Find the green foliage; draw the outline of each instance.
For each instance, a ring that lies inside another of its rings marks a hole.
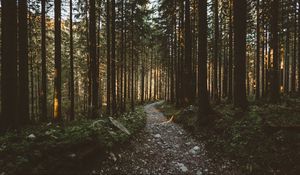
[[[130,131],[131,135],[126,134],[114,126],[106,116],[98,120],[81,120],[68,123],[67,125],[44,124],[27,128],[19,132],[10,132],[0,137],[0,161],[1,173],[4,172],[11,174],[23,172],[30,173],[50,170],[58,164],[67,163],[63,161],[70,162],[73,157],[69,155],[78,155],[86,149],[95,145],[99,148],[106,150],[125,142],[135,133],[142,128],[143,128],[146,122],[146,116],[143,110],[140,106],[135,112],[124,114],[118,117],[117,120],[125,126]],[[47,160],[43,159],[47,156]],[[77,157],[79,160],[81,157]]]
[[[177,111],[171,104],[164,104],[160,106],[161,111],[170,116],[176,115],[175,121],[181,124],[186,128],[191,130],[197,137],[205,142],[210,155],[217,158],[220,156],[231,159],[238,160],[239,168],[244,174],[271,174],[276,173],[297,174],[300,170],[297,163],[300,161],[299,144],[300,135],[299,131],[300,121],[299,117],[300,113],[300,103],[295,99],[290,99],[282,105],[252,104],[246,113],[232,107],[232,105],[222,104],[214,108],[219,116],[217,117],[213,126],[207,127],[199,127],[194,121],[197,117],[197,112],[190,107]]]

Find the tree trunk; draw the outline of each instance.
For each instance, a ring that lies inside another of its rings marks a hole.
[[[41,101],[41,105],[42,111],[41,115],[42,119],[43,120],[47,119],[47,73],[46,54],[46,0],[42,0],[41,2],[42,10],[41,14],[42,16],[41,21],[41,25],[42,31],[41,29],[42,34],[41,39],[42,43],[41,46],[42,70],[42,84]]]
[[[299,4],[300,6],[300,0],[298,0],[298,95],[300,95],[300,9]]]
[[[54,110],[53,117],[54,121],[60,121],[62,120],[61,111],[61,0],[55,0],[55,67],[54,86]]]
[[[124,62],[124,31],[124,0],[121,0],[121,52],[120,50],[121,58],[121,80],[120,84],[121,88],[120,95],[121,99],[120,100],[121,106],[120,104],[121,108],[121,112],[124,112],[124,105],[125,101],[123,97],[123,94],[125,94],[125,91],[123,91],[124,87],[124,74],[125,76],[126,72],[124,72],[125,63]]]
[[[246,28],[247,6],[247,1],[245,0],[233,0],[234,28],[234,68],[234,106],[237,107],[241,108],[245,110],[247,108],[246,89]]]
[[[70,119],[72,122],[75,118],[74,109],[74,63],[73,46],[73,12],[73,5],[72,0],[70,0],[70,99],[71,103],[70,108]]]
[[[271,4],[271,23],[270,21],[271,27],[271,48],[273,51],[273,66],[271,70],[271,75],[272,75],[271,79],[270,92],[270,98],[271,102],[275,103],[279,102],[280,98],[279,89],[279,62],[278,55],[279,57],[278,40],[278,0],[273,0]]]
[[[232,0],[229,0],[230,5],[229,6],[230,9],[229,14],[229,50],[228,67],[228,100],[231,101],[233,97],[233,64],[233,28],[232,11]]]
[[[90,58],[91,62],[90,67],[91,71],[92,87],[92,105],[91,103],[92,112],[90,117],[92,118],[96,118],[98,115],[98,104],[99,96],[98,89],[99,83],[98,85],[99,73],[97,54],[96,35],[96,16],[95,11],[96,13],[95,4],[95,0],[90,0],[90,5],[89,14],[90,20],[89,31],[90,47],[89,45],[90,53]]]
[[[132,17],[131,22],[131,111],[134,111],[135,106],[134,105],[134,101],[135,97],[134,92],[134,25],[133,27],[134,23],[134,5],[132,2],[131,6],[132,4],[131,15],[131,19]]]
[[[116,50],[115,52],[116,46],[115,47],[116,40],[115,42],[116,38],[115,23],[116,14],[115,9],[115,0],[110,1],[112,2],[111,8],[112,18],[111,22],[112,22],[111,28],[112,36],[112,46],[111,50],[112,52],[111,69],[111,76],[112,74],[111,81],[111,85],[112,91],[111,89],[112,95],[112,113],[115,114],[117,109],[116,108]]]
[[[255,80],[256,84],[256,92],[255,90],[256,99],[257,101],[260,97],[260,14],[259,9],[260,11],[260,6],[259,1],[261,0],[257,0],[257,4],[255,5],[257,5],[256,9],[257,17],[257,22],[256,20],[257,24],[256,29],[257,34],[255,35],[257,35],[256,42],[256,82]]]
[[[28,27],[27,18],[27,0],[20,0],[18,1],[19,11],[19,84],[20,90],[19,99],[19,113],[20,111],[19,117],[22,125],[23,124],[27,124],[29,121],[29,89],[28,68],[28,32],[27,25]]]
[[[9,1],[5,0],[7,1],[2,1],[1,6],[2,11],[1,15],[2,51],[1,50],[2,55],[1,62],[2,62],[1,75],[2,88],[1,93],[2,98],[1,99],[1,107],[2,111],[0,125],[3,130],[9,129],[13,129],[17,128],[19,123],[17,106],[18,108],[18,100],[17,96],[18,92],[17,83],[18,79],[17,78],[17,8],[16,1]]]
[[[294,93],[295,93],[296,89],[296,59],[297,55],[296,54],[297,50],[296,52],[297,46],[297,33],[296,35],[297,31],[297,4],[296,0],[294,2],[294,11],[295,9],[294,16],[294,30],[293,47],[293,53],[292,62],[291,79],[291,92]]]
[[[184,70],[184,91],[183,89],[184,95],[184,105],[188,105],[192,103],[193,103],[193,85],[192,76],[193,78],[192,71],[192,48],[191,44],[192,40],[191,35],[191,31],[190,12],[190,0],[185,0],[185,43],[184,41],[185,45],[184,51],[185,50]]]
[[[219,1],[217,0],[215,0],[214,3],[214,16],[215,14],[214,21],[214,38],[215,36],[214,43],[214,48],[213,53],[214,51],[213,68],[213,98],[215,103],[219,103],[218,88],[218,68],[219,50],[219,46],[218,48],[219,42],[219,14],[218,16],[219,10],[218,11],[219,4],[218,6]]]
[[[107,0],[107,5],[106,9],[107,11],[106,13],[107,17],[106,21],[107,25],[106,28],[107,26],[107,87],[106,92],[107,90],[107,94],[106,101],[107,107],[106,111],[108,115],[109,114],[111,113],[111,74],[110,76],[111,72],[111,48],[110,33],[111,29],[110,24],[110,0]]]
[[[289,93],[289,89],[290,75],[289,77],[290,73],[289,69],[290,67],[290,51],[289,53],[290,49],[290,30],[288,26],[287,27],[286,35],[285,48],[286,46],[285,51],[285,80],[284,91],[285,93]]]
[[[198,59],[199,57],[198,66],[199,70],[198,71],[198,86],[199,106],[199,119],[203,121],[206,121],[207,114],[211,111],[211,109],[209,101],[209,97],[207,89],[207,55],[208,57],[207,48],[207,40],[208,34],[207,36],[208,31],[207,12],[207,2],[208,1],[204,0],[203,1],[199,1],[198,6],[199,16],[198,25],[199,35],[198,40],[199,44],[198,51]]]

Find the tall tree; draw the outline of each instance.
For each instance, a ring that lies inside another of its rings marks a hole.
[[[107,114],[110,114],[111,110],[111,57],[111,41],[110,37],[111,33],[110,20],[110,0],[107,0],[106,9],[107,16],[106,21],[106,26],[107,44],[107,87],[106,91],[107,91],[106,101],[107,105],[107,109],[106,110]]]
[[[127,37],[126,33],[127,35],[127,27],[126,22],[125,22],[127,18],[126,7],[126,0],[123,1],[125,1],[123,5],[124,6],[123,13],[124,13],[123,16],[122,20],[123,26],[122,24],[123,28],[124,32],[123,31],[124,35],[123,48],[124,49],[123,52],[124,63],[123,61],[124,69],[124,93],[123,106],[122,108],[124,112],[126,111],[127,95],[128,95],[127,90],[128,89],[130,88],[127,88],[128,83],[127,82],[127,53],[126,55],[127,48],[126,41]]]
[[[233,11],[234,33],[234,106],[239,108],[246,109],[248,104],[247,102],[246,91],[246,28],[247,6],[247,0],[233,0]]]
[[[116,17],[115,4],[115,0],[112,0],[111,3],[111,10],[112,16],[111,23],[112,23],[111,27],[112,37],[112,41],[111,46],[112,46],[111,50],[112,52],[111,69],[111,81],[112,103],[112,112],[115,113],[116,111],[117,104],[116,101],[116,49],[116,33],[115,29],[116,23],[115,21]]]
[[[279,57],[278,36],[278,12],[279,14],[278,0],[273,0],[271,3],[271,23],[270,21],[271,27],[270,26],[271,32],[271,50],[273,50],[273,65],[271,70],[272,78],[271,76],[270,95],[271,95],[270,98],[271,102],[275,103],[279,102],[280,98],[279,89]]]
[[[219,50],[219,0],[215,0],[214,3],[214,16],[215,14],[214,21],[214,47],[213,54],[214,52],[213,65],[213,98],[216,103],[219,103],[220,98],[219,100],[218,85],[218,68]]]
[[[298,0],[298,93],[300,96],[300,0]]]
[[[125,23],[124,18],[124,0],[121,0],[121,48],[120,52],[121,56],[121,80],[120,84],[121,88],[120,95],[121,99],[120,100],[121,107],[121,112],[124,112],[124,108],[125,98],[126,90],[125,92],[126,86],[125,88],[126,84],[126,72],[124,72],[124,68],[126,67],[124,58],[125,56],[124,49],[125,45],[124,38],[125,37],[124,32],[124,27]],[[125,87],[124,85],[125,83]]]
[[[70,119],[71,121],[74,120],[75,116],[74,109],[74,61],[73,44],[73,4],[73,0],[70,0],[70,30],[69,28],[70,32],[70,99],[71,103],[70,108]]]
[[[89,29],[89,36],[90,42],[89,40],[90,47],[89,45],[90,52],[90,56],[91,62],[90,66],[92,79],[92,105],[91,103],[92,111],[91,116],[92,118],[96,118],[98,114],[98,106],[99,96],[98,89],[99,83],[98,85],[99,75],[98,61],[97,54],[96,35],[96,17],[95,0],[90,0],[89,3],[90,8],[89,11],[90,22]]]
[[[19,99],[19,112],[20,112],[19,116],[22,124],[25,124],[29,122],[29,84],[28,57],[28,30],[27,9],[27,0],[20,0],[18,1],[19,13],[19,44],[19,86],[20,90]]]
[[[135,107],[134,101],[135,103],[134,88],[134,10],[135,5],[132,1],[131,8],[131,111],[134,111]]]
[[[228,67],[228,99],[230,102],[233,98],[233,28],[232,11],[232,1],[234,0],[229,0],[229,50]]]
[[[42,17],[41,18],[41,34],[42,32],[41,39],[41,50],[42,68],[42,82],[41,101],[41,114],[42,120],[45,120],[47,117],[47,76],[46,57],[46,0],[42,0],[41,3],[42,10],[41,13]]]
[[[184,101],[185,105],[192,103],[193,103],[193,91],[192,93],[193,85],[193,81],[192,76],[193,78],[192,71],[192,48],[191,41],[192,43],[191,33],[191,29],[190,10],[190,0],[185,0],[185,39],[184,43],[185,45],[184,52],[185,50],[184,56],[185,54],[184,67]]]
[[[255,96],[256,94],[256,99],[259,99],[260,97],[260,0],[257,0],[256,9],[256,21],[257,19],[256,24],[257,22],[256,31],[256,62],[256,89]]]
[[[198,28],[199,34],[198,41],[199,45],[198,50],[198,59],[199,57],[198,66],[199,67],[198,74],[198,87],[199,107],[199,111],[200,119],[202,119],[206,120],[205,118],[207,113],[210,112],[211,109],[209,101],[209,97],[207,89],[207,59],[208,53],[207,44],[208,38],[207,40],[208,35],[208,31],[207,10],[207,0],[200,0],[198,3],[198,13],[199,11]]]
[[[294,29],[293,42],[293,53],[291,67],[291,92],[294,93],[295,93],[296,89],[296,61],[297,53],[296,55],[297,43],[297,1],[295,0],[293,2],[294,11],[293,15],[294,19],[293,24]]]
[[[18,79],[17,78],[17,10],[16,1],[6,1],[1,1],[1,30],[2,48],[1,52],[2,54],[1,61],[2,65],[1,72],[1,107],[2,111],[0,120],[1,129],[9,129],[18,127],[18,114],[17,109],[18,103],[17,96],[18,92],[17,83]]]
[[[54,121],[58,121],[62,120],[61,109],[61,0],[56,0],[54,1],[55,5],[55,67],[54,86],[54,110],[53,115]]]

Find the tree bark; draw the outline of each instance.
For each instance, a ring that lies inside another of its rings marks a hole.
[[[112,22],[111,28],[112,36],[112,52],[111,69],[111,76],[112,74],[111,81],[111,85],[112,91],[111,89],[112,95],[112,113],[115,114],[117,109],[116,110],[117,105],[116,100],[116,50],[115,52],[116,46],[115,46],[116,41],[115,20],[116,16],[115,7],[115,0],[112,0],[111,3],[111,8],[112,18],[111,22]]]
[[[279,89],[279,62],[278,55],[279,57],[278,40],[278,0],[273,0],[271,3],[271,23],[270,21],[271,27],[271,48],[273,51],[273,66],[271,70],[271,76],[272,74],[271,80],[270,91],[270,98],[271,102],[275,103],[279,102],[280,98]]]
[[[214,56],[213,63],[213,98],[215,103],[219,103],[218,87],[218,68],[219,50],[219,14],[219,4],[218,6],[219,1],[217,0],[215,0],[214,3],[214,16],[215,14],[214,21],[214,38],[215,36],[214,43],[214,47],[213,51]]]
[[[210,104],[209,101],[209,97],[207,89],[207,59],[208,53],[207,44],[208,38],[207,40],[208,34],[207,36],[208,32],[207,11],[207,0],[200,0],[198,4],[199,17],[198,24],[199,35],[198,40],[199,44],[198,51],[198,59],[199,57],[198,66],[199,70],[198,71],[198,86],[199,106],[199,119],[204,121],[207,120],[207,115],[211,110]]]
[[[259,13],[260,7],[260,3],[259,5],[260,0],[257,0],[256,8],[257,18],[257,22],[256,20],[257,24],[256,29],[257,34],[255,35],[257,35],[256,42],[256,87],[255,90],[256,88],[255,96],[256,94],[256,99],[257,101],[260,97],[260,11]]]
[[[72,0],[70,0],[70,99],[71,103],[70,108],[70,119],[72,122],[75,118],[74,107],[74,62],[73,45],[73,5]]]
[[[240,108],[244,110],[247,108],[248,104],[247,105],[246,90],[246,28],[247,6],[247,1],[245,0],[233,0],[234,30],[234,85],[234,106]]]
[[[28,66],[28,34],[27,7],[27,0],[20,0],[18,1],[19,11],[19,85],[20,89],[19,93],[19,117],[22,125],[27,124],[28,124],[29,120],[29,82],[28,75],[29,77]]]
[[[41,33],[42,31],[41,40],[42,44],[41,45],[41,49],[42,67],[42,82],[41,101],[41,105],[42,111],[41,115],[42,119],[43,120],[47,119],[47,72],[46,53],[46,0],[42,0],[41,2],[42,10],[41,15],[42,13],[41,24],[41,29],[42,27]]]
[[[1,1],[1,10],[2,8],[1,17],[1,30],[2,50],[1,67],[2,65],[1,74],[2,89],[1,92],[1,107],[2,111],[0,121],[1,129],[5,130],[8,129],[14,129],[18,127],[19,122],[17,109],[18,105],[18,101],[17,96],[18,92],[17,83],[18,79],[17,78],[17,8],[16,1],[7,1]]]
[[[56,0],[54,1],[55,3],[55,67],[54,86],[54,110],[53,117],[54,121],[60,121],[62,120],[61,111],[61,0]]]
[[[111,72],[111,44],[110,38],[111,32],[110,34],[111,29],[110,24],[110,0],[107,0],[107,4],[106,8],[107,12],[106,12],[107,17],[106,22],[107,26],[107,87],[106,92],[107,90],[107,94],[106,101],[107,107],[106,111],[108,115],[109,114],[111,113],[111,74],[110,76]]]

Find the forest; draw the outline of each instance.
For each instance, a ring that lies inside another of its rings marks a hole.
[[[0,0],[1,66],[0,85],[0,175],[19,174],[193,174],[199,175],[217,174],[252,174],[293,175],[300,174],[300,0]]]

